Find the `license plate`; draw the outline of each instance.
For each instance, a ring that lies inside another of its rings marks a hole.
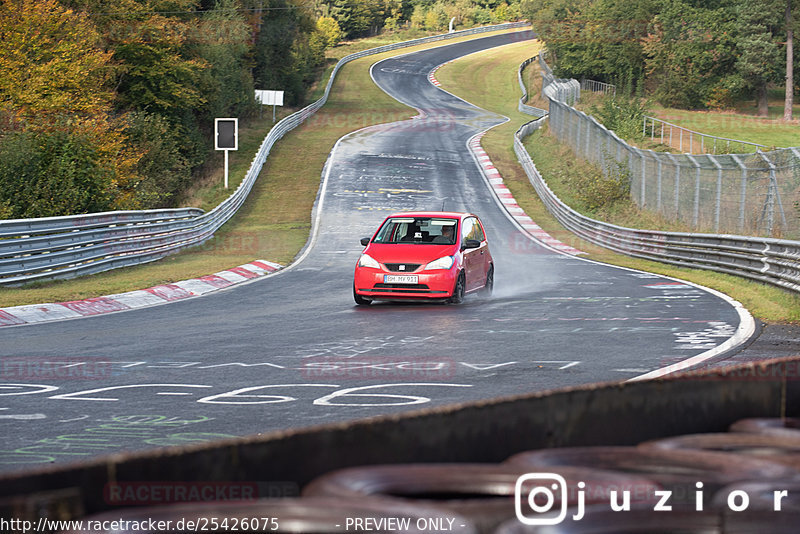
[[[418,284],[418,275],[384,275],[384,283],[391,284]]]

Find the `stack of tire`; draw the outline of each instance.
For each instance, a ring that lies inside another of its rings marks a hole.
[[[330,472],[309,483],[298,498],[257,500],[228,503],[191,503],[139,509],[118,509],[89,518],[95,521],[156,519],[166,521],[216,519],[274,518],[271,524],[238,523],[249,527],[238,531],[314,533],[341,532],[419,532],[575,534],[579,533],[792,534],[800,533],[800,419],[748,419],[733,424],[729,432],[686,435],[645,442],[635,446],[553,448],[522,452],[498,464],[401,464],[354,467]],[[205,532],[230,532],[231,520],[223,527]]]

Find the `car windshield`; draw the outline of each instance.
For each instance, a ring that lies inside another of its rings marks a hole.
[[[391,244],[397,243],[431,245],[454,245],[458,219],[427,217],[393,217],[385,221],[373,241],[374,243]]]

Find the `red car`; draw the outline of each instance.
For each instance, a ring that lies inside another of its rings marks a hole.
[[[483,226],[478,217],[469,213],[439,212],[395,213],[386,218],[372,238],[362,238],[361,243],[365,248],[355,268],[353,293],[355,302],[360,305],[368,305],[374,300],[444,300],[454,303],[462,302],[465,294],[480,291],[491,294],[494,280],[494,266]]]

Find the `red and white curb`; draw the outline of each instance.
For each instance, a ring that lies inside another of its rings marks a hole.
[[[282,268],[282,265],[264,260],[258,260],[250,263],[201,277],[124,293],[66,302],[28,305],[0,308],[0,327],[21,325],[98,315],[145,307],[199,296],[269,274]]]
[[[493,191],[511,216],[528,234],[552,248],[570,255],[577,255],[586,253],[566,244],[553,237],[536,224],[519,205],[506,185],[502,177],[481,145],[481,139],[485,133],[481,133],[472,138],[469,142],[469,147],[473,152]]]
[[[453,62],[454,60],[446,62],[435,67],[428,75],[428,79],[430,83],[437,87],[441,87],[442,84],[436,79],[435,74],[437,70],[446,65]]]

